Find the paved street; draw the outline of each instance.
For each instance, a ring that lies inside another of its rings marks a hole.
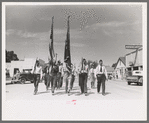
[[[54,96],[52,94],[50,88],[47,92],[46,89],[46,88],[43,82],[39,84],[39,90],[37,95],[33,95],[33,91],[34,87],[32,83],[28,82],[25,83],[27,84],[21,84],[17,83],[15,84],[11,84],[7,83],[6,88],[6,99],[9,100],[56,100],[60,99],[67,100],[89,100],[121,100],[141,99],[143,96],[143,86],[139,86],[135,84],[129,85],[127,85],[126,81],[118,80],[110,80],[106,82],[106,96],[102,96],[102,94],[97,94],[97,91],[96,86],[94,89],[90,89],[90,82],[88,82],[88,96],[82,95],[80,95],[80,88],[79,88],[77,80],[76,80],[74,84],[74,87],[69,96],[65,93],[65,84],[63,84],[63,86],[60,90],[56,90]]]

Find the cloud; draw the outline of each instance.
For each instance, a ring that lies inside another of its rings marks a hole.
[[[99,27],[118,27],[129,26],[134,25],[141,24],[141,21],[138,20],[136,21],[122,22],[118,21],[104,22],[100,23],[96,23],[90,26],[87,25],[85,28],[92,28],[97,29]]]
[[[138,20],[134,21],[128,21],[130,22],[126,21],[126,22],[113,21],[105,23],[106,22],[102,23],[97,23],[90,26],[86,26],[86,30],[94,30],[95,32],[100,30],[101,31],[106,35],[112,37],[114,33],[115,34],[121,35],[124,34],[137,33],[141,33],[142,29],[141,26],[142,28],[142,22]]]
[[[122,22],[114,21],[113,22],[101,23],[97,23],[96,26],[100,26],[107,27],[105,26],[110,27],[117,27],[126,25],[126,22]]]
[[[7,37],[8,36],[11,35],[15,33],[15,30],[13,29],[8,29],[6,32]]]
[[[41,40],[48,40],[50,36],[51,31],[45,32],[33,33],[35,32],[29,32],[21,30],[12,29],[8,29],[6,32],[7,37],[8,36],[13,35],[15,35],[22,38],[37,38]],[[60,36],[64,34],[65,32],[66,34],[66,31],[58,29],[55,29],[54,31],[54,35],[59,35]]]
[[[51,40],[50,39],[50,37],[51,31],[45,32],[36,33],[30,32],[26,32],[22,30],[8,29],[6,33],[8,35],[6,36],[15,35],[22,38],[28,39],[32,38],[36,40],[47,41]],[[65,42],[66,38],[67,30],[57,29],[55,29],[54,32],[54,45],[65,46]],[[71,30],[70,38],[71,42],[71,47],[83,47],[87,45],[84,44],[79,42],[79,43],[77,42],[81,40],[80,39],[84,38],[82,34],[82,33],[77,30]]]
[[[41,20],[48,21],[53,19],[50,17],[43,17],[38,20]]]
[[[74,47],[83,47],[87,45],[80,43],[79,43],[71,43],[71,46]]]
[[[74,43],[70,42],[70,46],[73,47],[79,47],[77,48],[82,47],[86,46],[87,45],[80,43]],[[65,42],[61,43],[63,42],[54,42],[54,45],[65,46]]]
[[[104,34],[109,36],[112,37],[112,33],[108,31],[104,30],[104,32],[103,30]]]
[[[26,32],[21,30],[9,29],[6,31],[6,35],[8,36],[12,35],[16,35],[24,38],[30,38],[38,36],[37,35],[37,33]]]

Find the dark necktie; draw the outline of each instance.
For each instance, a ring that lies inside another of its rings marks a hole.
[[[48,71],[47,72],[49,75],[49,67],[47,67]]]
[[[102,66],[100,66],[100,72],[102,72]]]

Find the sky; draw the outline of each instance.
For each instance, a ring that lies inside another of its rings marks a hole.
[[[46,62],[48,61],[49,53],[49,48],[51,28],[52,18],[54,15],[54,50],[58,55],[58,60],[64,61],[64,49],[67,31],[67,19],[70,14],[70,33],[71,57],[72,63],[78,64],[82,57],[93,61],[102,59],[105,65],[112,66],[113,63],[116,63],[119,57],[123,57],[128,53],[133,51],[131,50],[125,49],[125,45],[137,44],[142,44],[142,5],[131,5],[126,5],[25,5],[27,6],[19,5],[6,5],[6,50],[11,51],[13,50],[17,55],[19,59],[30,58],[35,58],[37,57],[44,60]]]

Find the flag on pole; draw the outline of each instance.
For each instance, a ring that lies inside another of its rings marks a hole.
[[[65,42],[65,46],[64,57],[64,62],[67,63],[67,67],[70,72],[71,70],[71,61],[70,48],[70,38],[69,25],[69,20],[70,16],[68,16],[67,29],[67,34]]]
[[[54,21],[53,23],[54,15],[52,18],[51,32],[50,36],[51,42],[49,44],[49,51],[51,58],[52,62],[54,57],[55,57],[53,43],[53,25]]]

